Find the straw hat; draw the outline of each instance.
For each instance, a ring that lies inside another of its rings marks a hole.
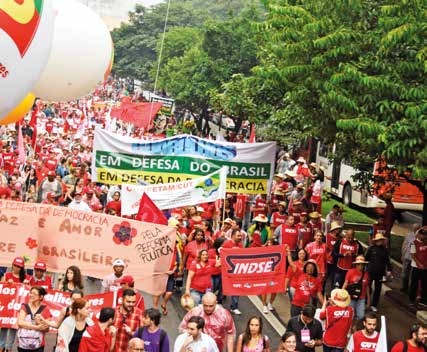
[[[344,289],[334,289],[331,293],[331,299],[334,304],[339,307],[348,307],[350,303],[351,299],[349,293]]]
[[[197,212],[204,212],[205,210],[203,207],[199,206],[197,206],[196,209]]]
[[[312,212],[309,214],[310,218],[317,218],[321,217],[321,214],[316,211]]]
[[[277,204],[285,207],[286,207],[287,203],[286,205],[286,202],[282,201]]]
[[[226,218],[223,222],[224,223],[226,223],[231,225],[235,222],[230,218]]]
[[[293,178],[297,176],[296,172],[292,171],[293,170],[289,170],[285,172],[285,176],[286,175]]]
[[[175,227],[179,224],[180,224],[180,220],[179,222],[176,218],[172,217],[168,220],[168,226]]]
[[[360,256],[357,256],[355,261],[351,264],[368,264],[368,261],[365,261],[365,259],[363,255],[358,255]]]
[[[273,176],[279,178],[283,178],[286,176],[280,173],[278,173]]]
[[[297,162],[305,163],[305,161],[304,157],[300,156],[297,160]]]
[[[372,240],[372,241],[383,240],[387,239],[383,234],[379,233],[377,233],[373,239]]]
[[[283,192],[277,189],[272,193],[275,195],[282,196],[285,194]]]
[[[268,218],[263,214],[260,214],[254,218],[253,221],[258,222],[266,223],[268,222]]]
[[[331,225],[330,231],[333,231],[337,229],[342,229],[342,226],[340,225],[341,224],[335,221],[333,221]]]
[[[303,183],[299,183],[295,186],[298,188],[304,188],[304,184]]]
[[[188,311],[195,307],[195,303],[193,299],[190,295],[186,295],[184,294],[181,298],[181,306]]]

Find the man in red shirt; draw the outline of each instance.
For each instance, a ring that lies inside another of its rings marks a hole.
[[[291,214],[287,219],[286,223],[280,226],[276,229],[273,236],[277,239],[279,244],[283,244],[288,245],[292,255],[292,257],[295,257],[295,253],[298,243],[298,230],[294,224],[294,218]]]
[[[93,325],[88,326],[84,332],[79,346],[79,352],[110,352],[111,347],[115,341],[116,330],[113,325],[113,323],[115,316],[115,312],[113,308],[105,307],[100,310],[99,320],[93,323]]]
[[[122,303],[123,299],[122,295],[124,290],[129,289],[131,289],[135,291],[136,297],[136,302],[135,306],[141,310],[143,312],[145,312],[145,305],[143,296],[136,290],[134,288],[134,280],[132,276],[130,275],[123,275],[120,281],[120,285],[121,287],[117,292],[117,305],[123,304]]]
[[[411,283],[409,297],[412,305],[415,305],[415,301],[417,294],[419,280],[421,283],[421,299],[420,304],[423,308],[427,307],[427,226],[424,226],[417,231],[415,240],[410,247],[410,251],[412,259],[411,264],[412,270]]]
[[[335,243],[332,254],[337,264],[335,269],[334,282],[335,286],[340,287],[343,285],[347,272],[352,268],[352,264],[355,258],[359,255],[363,255],[363,248],[359,242],[355,238],[355,233],[353,229],[350,229],[345,232],[345,237]]]
[[[427,326],[422,323],[416,323],[411,326],[410,331],[410,339],[404,341],[400,341],[395,344],[391,350],[391,352],[405,352],[403,351],[412,352],[426,352],[424,347],[427,341]]]
[[[325,330],[323,338],[323,352],[332,352],[343,351],[347,343],[347,336],[352,325],[354,314],[353,308],[349,306],[350,302],[350,297],[347,291],[343,289],[335,289],[331,292],[331,296],[329,301],[330,305],[327,306],[327,300],[325,300],[320,314],[320,319],[326,320],[325,326]]]
[[[351,336],[346,348],[344,352],[375,352],[379,337],[379,333],[375,330],[377,326],[377,318],[375,314],[370,312],[365,315],[363,323],[364,329],[360,330],[356,332]]]
[[[286,208],[286,202],[283,201],[278,203],[278,210],[277,212],[273,212],[271,217],[270,224],[271,229],[274,233],[274,231],[278,226],[285,224],[287,219]]]

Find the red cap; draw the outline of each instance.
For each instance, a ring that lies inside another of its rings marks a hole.
[[[47,270],[46,263],[44,261],[38,260],[34,265],[34,269],[37,269],[45,271]]]
[[[57,195],[53,192],[48,192],[47,194],[47,198],[55,198],[56,196]]]
[[[47,176],[56,176],[56,175],[55,171],[48,171]]]
[[[18,267],[24,268],[23,267],[25,266],[25,262],[24,258],[20,257],[16,257],[13,261],[13,263],[12,264]]]
[[[125,284],[129,284],[129,285],[134,283],[134,280],[132,276],[128,275],[124,275],[120,281],[120,284],[127,283]]]
[[[307,216],[307,212],[301,212],[301,216]]]

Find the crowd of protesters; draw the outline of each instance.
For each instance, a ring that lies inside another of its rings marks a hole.
[[[290,305],[291,318],[279,347],[280,351],[314,351],[315,347],[323,345],[323,351],[374,351],[379,336],[375,331],[377,319],[374,313],[379,310],[382,284],[391,273],[390,254],[390,233],[383,218],[372,229],[369,246],[366,251],[351,229],[344,230],[345,218],[340,205],[335,205],[322,223],[322,198],[324,169],[298,155],[293,159],[291,154],[282,151],[278,154],[277,168],[270,194],[250,197],[242,194],[228,194],[222,204],[207,203],[167,211],[170,226],[176,227],[177,239],[175,255],[171,264],[171,273],[163,295],[153,297],[153,307],[146,309],[143,297],[134,288],[133,278],[126,274],[124,260],[116,260],[113,264],[113,273],[102,281],[103,292],[118,290],[121,302],[116,309],[104,308],[97,319],[90,319],[90,304],[84,299],[83,274],[77,266],[71,266],[54,284],[43,261],[37,261],[31,271],[26,271],[24,258],[16,257],[10,269],[1,267],[2,282],[31,284],[30,300],[20,311],[17,330],[2,328],[0,334],[0,350],[9,352],[17,339],[20,351],[44,351],[44,335],[51,327],[58,328],[57,351],[133,351],[168,352],[171,344],[166,331],[161,328],[161,317],[168,315],[168,301],[176,290],[181,291],[189,311],[178,328],[182,333],[174,343],[174,351],[249,351],[270,351],[269,337],[262,334],[263,317],[251,317],[243,334],[236,336],[233,318],[241,314],[238,296],[229,297],[229,304],[223,294],[219,259],[221,248],[241,248],[286,245],[288,268],[285,283]],[[157,119],[155,128],[145,131],[108,117],[109,107],[105,100],[116,102],[124,93],[125,88],[122,82],[112,81],[98,88],[92,98],[70,103],[47,104],[38,100],[29,116],[19,124],[0,127],[1,146],[0,199],[58,205],[84,211],[102,212],[121,217],[121,185],[107,185],[91,181],[92,143],[96,126],[138,138],[158,138],[188,130],[203,135],[189,120],[178,122],[173,116]],[[405,242],[404,257],[405,268],[404,289],[408,290],[412,303],[424,307],[427,302],[427,228],[414,228],[414,235]],[[52,323],[48,311],[42,309],[46,288],[55,288],[70,293],[73,304],[62,312],[59,322]],[[426,327],[419,324],[410,328],[409,340],[394,347],[392,351],[420,351],[426,340]],[[261,295],[263,315],[274,311],[275,295]],[[244,123],[241,133],[227,133],[225,138],[230,141],[246,142],[249,133]],[[363,329],[352,334],[355,320],[363,324]],[[31,338],[38,338],[38,345],[28,344]],[[143,97],[136,95],[131,99],[141,101]],[[24,142],[24,151],[19,146],[21,137]]]

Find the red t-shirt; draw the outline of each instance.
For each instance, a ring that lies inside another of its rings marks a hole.
[[[207,220],[213,219],[213,218],[215,211],[215,205],[212,201],[211,203],[203,203],[199,205],[202,207],[203,207],[204,211],[201,215],[202,217],[202,219],[209,219]]]
[[[6,272],[4,276],[5,280],[5,282],[7,282],[11,279],[14,283],[21,283],[19,277],[15,277],[12,273],[13,272]],[[31,278],[27,273],[25,279],[28,280],[32,279]]]
[[[329,233],[326,236],[326,259],[328,264],[333,264],[334,260],[332,254],[333,248],[338,238]]]
[[[337,265],[337,267],[343,270],[347,270],[351,269],[352,263],[357,255],[359,247],[359,243],[356,241],[351,242],[353,243],[348,242],[345,238],[343,238],[340,244],[339,249],[339,254],[344,255],[350,253],[350,255],[345,256],[338,258]]]
[[[350,330],[354,316],[354,312],[352,307],[348,307],[344,308],[336,306],[328,306],[325,311],[321,311],[320,315],[320,319],[326,320],[325,329],[323,340],[324,344],[329,347],[344,348],[347,343],[347,335]]]
[[[423,347],[413,347],[407,340],[407,352],[423,352],[425,351]],[[403,352],[404,346],[403,342],[401,341],[395,344],[391,350],[391,352]]]
[[[303,273],[303,267],[305,263],[301,263],[300,261],[295,261],[294,264],[296,266],[296,270],[294,272],[291,267],[291,266],[288,267],[287,274],[287,278],[290,280],[289,285],[291,287],[296,288],[297,283],[299,278]]]
[[[315,242],[310,242],[305,248],[309,255],[309,259],[311,259],[315,260],[318,266],[319,272],[320,273],[325,273],[326,271],[326,245],[325,243],[321,243],[320,245]]]
[[[111,347],[112,340],[111,335],[108,328],[103,332],[96,321],[92,326],[88,326],[83,335],[79,347],[79,352],[109,352]]]
[[[195,273],[191,282],[190,287],[195,290],[202,292],[206,292],[208,288],[212,288],[211,275],[212,277],[212,270],[215,266],[215,262],[211,260],[208,261],[205,266],[202,266],[199,261],[198,263],[195,259],[191,264],[189,270]]]
[[[194,240],[193,240],[186,245],[184,249],[184,254],[187,253],[186,270],[190,269],[190,266],[194,259],[195,260],[200,250],[204,249],[208,249],[208,247],[207,243],[203,242],[200,244],[196,244],[198,243]]]
[[[313,233],[310,227],[306,224],[299,223],[295,226],[298,231],[299,240],[301,240],[303,241],[303,245],[305,248],[305,245],[313,241]]]
[[[298,242],[298,231],[296,227],[294,226],[290,227],[289,225],[285,224],[281,226],[281,240],[282,244],[287,244],[289,247],[291,251],[296,250]]]
[[[303,307],[305,305],[310,303],[310,298],[316,296],[318,292],[321,292],[322,288],[320,282],[317,278],[310,277],[306,274],[302,274],[299,278],[296,284],[295,290],[295,294],[293,299],[292,304],[299,307]]]
[[[210,261],[212,261],[216,263],[217,258],[219,258],[215,249],[213,248],[212,248],[208,250],[208,257]],[[211,274],[214,275],[221,275],[221,267],[213,267],[212,270]]]
[[[346,274],[345,279],[348,283],[348,285],[356,283],[358,283],[361,278],[362,272],[356,268],[351,268]],[[362,291],[360,297],[360,299],[365,299],[366,297],[367,289],[369,282],[369,276],[368,272],[365,272],[364,275],[362,282]]]
[[[274,212],[271,217],[271,226],[273,227],[277,227],[280,225],[284,225],[286,222],[287,218],[287,214],[283,214],[282,216],[279,212]]]
[[[232,240],[228,240],[223,243],[222,248],[243,248],[243,247],[241,242],[237,243],[236,243]]]
[[[260,197],[258,197],[255,202],[255,208],[262,208],[263,210],[254,211],[253,214],[254,219],[257,216],[261,214],[265,215],[267,214],[268,206],[267,200],[264,199]]]
[[[52,280],[51,276],[47,275],[43,275],[42,279],[40,280],[38,280],[33,276],[32,275],[29,284],[32,286],[41,286],[45,288],[46,289],[52,289]]]
[[[379,337],[379,333],[375,330],[372,336],[366,336],[363,332],[363,330],[359,330],[352,335],[350,339],[349,343],[346,348],[351,352],[375,352]]]

